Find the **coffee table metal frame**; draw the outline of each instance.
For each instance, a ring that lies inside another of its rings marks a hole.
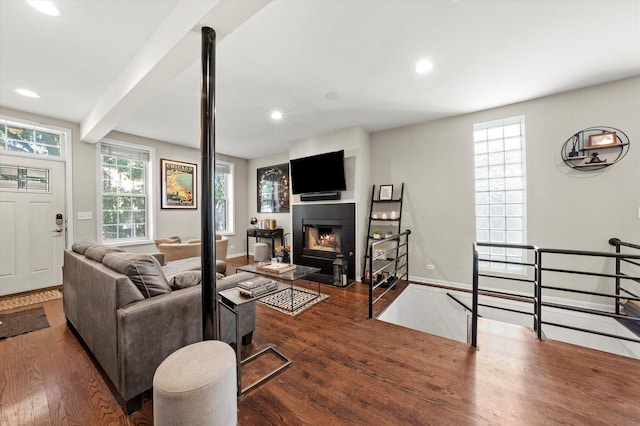
[[[236,340],[235,350],[236,354],[237,384],[237,395],[239,396],[263,383],[290,365],[292,361],[272,346],[269,345],[258,352],[241,361],[241,353],[242,337],[240,334],[240,322],[237,307],[246,303],[254,303],[261,296],[253,298],[245,297],[240,294],[237,288],[232,288],[220,292],[219,306],[228,310],[235,316]],[[241,380],[241,367],[246,364],[269,352],[274,352],[283,362],[282,364],[246,387],[242,389]],[[267,294],[272,294],[280,289],[280,284],[279,288]]]
[[[321,295],[320,290],[320,282],[317,282],[317,292],[303,288],[297,290],[316,296],[298,304],[294,304],[294,282],[301,279],[308,277],[321,271],[321,268],[297,265],[295,269],[282,273],[274,273],[260,270],[256,268],[257,264],[250,264],[235,268],[239,270],[265,276],[274,280],[281,280],[289,283],[281,286],[276,290],[266,295],[257,296],[259,300],[263,303],[281,308],[281,306],[272,304],[264,300],[265,297],[280,292],[289,292],[291,301],[291,308],[287,309],[292,313],[296,310],[314,301]]]

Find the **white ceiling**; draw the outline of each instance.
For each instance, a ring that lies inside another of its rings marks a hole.
[[[20,0],[0,0],[0,106],[26,111],[83,124],[82,134],[100,135],[111,129],[193,147],[200,145],[200,90],[199,29],[204,23],[219,31],[216,58],[216,151],[244,158],[254,158],[287,151],[289,142],[355,125],[373,131],[486,109],[640,74],[640,0],[571,1],[389,0],[252,0],[184,1],[172,0],[53,0],[63,14],[56,19],[39,13]],[[417,76],[413,71],[416,60],[428,57],[435,65],[429,74]],[[12,92],[19,86],[39,92],[41,99],[27,99]],[[281,122],[272,122],[268,114],[277,107],[285,116]],[[327,92],[342,92],[339,100],[326,99]],[[164,19],[172,17],[188,28],[179,28]],[[153,72],[139,71],[147,63],[157,65]]]

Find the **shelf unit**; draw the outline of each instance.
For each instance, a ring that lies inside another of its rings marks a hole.
[[[379,197],[380,186],[376,194],[376,185],[372,185],[369,216],[364,254],[362,264],[363,278],[363,282],[368,282],[367,273],[368,275],[367,265],[369,257],[370,247],[373,241],[384,237],[374,239],[373,232],[377,227],[384,227],[386,231],[391,231],[394,235],[400,233],[403,202],[404,183],[402,183],[399,190],[394,189],[391,200],[380,200]],[[385,260],[380,260],[377,262],[386,262],[387,265],[394,263],[397,270],[398,252],[397,242],[389,242],[395,245],[395,255]],[[392,219],[390,217],[392,211],[396,212],[396,216]],[[387,218],[380,217],[383,213],[387,215]]]
[[[576,133],[566,140],[562,148],[561,153],[562,159],[567,166],[577,170],[590,171],[599,170],[612,165],[621,160],[626,154],[630,147],[630,141],[628,137],[622,130],[607,126],[598,126],[584,129]],[[590,136],[597,136],[607,133],[615,133],[615,143],[599,146],[589,146],[588,142]],[[600,162],[589,162],[595,153]]]

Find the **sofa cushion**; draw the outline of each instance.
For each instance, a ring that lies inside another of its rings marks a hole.
[[[100,244],[95,241],[91,240],[79,240],[81,241],[74,242],[72,246],[72,250],[77,253],[84,255],[87,249]]]
[[[248,272],[240,272],[238,273],[227,276],[226,276],[219,282],[223,282],[225,284],[237,284],[240,282],[255,278],[255,274]]]
[[[171,289],[166,279],[161,266],[157,259],[151,255],[124,252],[120,253],[110,253],[104,256],[102,263],[114,271],[127,275],[140,291],[145,298],[156,296],[162,294],[171,292]]]
[[[102,245],[94,245],[94,246],[87,248],[84,254],[87,258],[101,263],[103,259],[106,254],[116,252],[124,252],[124,250],[120,248]]]
[[[201,257],[190,257],[192,258],[187,258],[170,261],[166,262],[162,269],[168,280],[172,276],[184,271],[199,270],[201,269]]]
[[[190,287],[201,284],[202,279],[202,275],[201,271],[183,271],[171,277],[168,277],[169,286],[174,290]]]

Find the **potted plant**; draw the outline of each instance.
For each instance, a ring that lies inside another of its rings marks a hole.
[[[373,238],[376,239],[381,239],[382,234],[380,229],[375,229],[373,232]]]

